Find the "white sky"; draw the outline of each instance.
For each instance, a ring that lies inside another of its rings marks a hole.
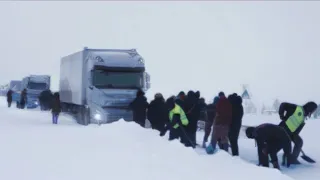
[[[52,75],[52,84],[54,89],[58,89],[60,60],[61,57],[80,50],[85,46],[93,48],[137,48],[138,52],[145,58],[148,72],[151,74],[152,88],[149,93],[162,92],[167,96],[188,89],[200,90],[205,97],[212,99],[221,89],[228,94],[234,91],[241,93],[241,84],[249,84],[254,97],[260,101],[270,101],[277,97],[283,100],[300,103],[312,99],[320,102],[320,86],[318,82],[320,62],[320,2],[296,2],[292,1],[274,2],[230,2],[106,2],[63,2],[0,2],[0,50],[1,54],[0,67],[0,83],[4,84],[13,79],[20,79],[24,76],[31,74],[47,74]]]

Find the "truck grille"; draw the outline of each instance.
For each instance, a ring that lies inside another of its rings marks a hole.
[[[133,119],[133,115],[131,110],[125,109],[108,108],[105,108],[105,110],[108,114],[107,115],[107,119],[108,123],[116,121],[118,121],[118,120],[123,118],[126,121],[132,121]]]

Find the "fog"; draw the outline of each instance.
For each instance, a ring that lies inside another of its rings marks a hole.
[[[59,90],[60,58],[82,49],[86,46],[90,48],[136,48],[146,61],[146,67],[151,76],[152,88],[148,93],[148,97],[152,97],[155,92],[161,92],[166,96],[176,94],[181,90],[200,90],[204,97],[211,100],[220,90],[228,94],[233,92],[242,93],[242,84],[248,84],[255,99],[260,102],[270,101],[275,98],[296,103],[303,103],[308,100],[320,101],[320,87],[318,82],[320,63],[320,24],[320,2],[295,2],[291,1],[275,2],[230,2],[100,2],[46,2],[0,2],[0,49],[1,55],[0,68],[0,83],[4,84],[13,79],[19,79],[30,74],[48,74],[52,76],[52,89]]]

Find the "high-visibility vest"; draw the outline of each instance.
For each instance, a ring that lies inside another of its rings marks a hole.
[[[294,113],[285,121],[287,122],[285,122],[288,128],[292,133],[296,131],[299,126],[304,122],[304,111],[302,107],[301,106],[297,106],[297,108],[296,108]]]
[[[183,110],[179,105],[175,104],[175,106],[169,113],[169,118],[172,123],[173,117],[176,114],[180,115],[180,118],[182,125],[186,126],[190,123],[189,122],[184,111]],[[173,128],[176,129],[180,126],[179,125],[178,123],[174,125]]]

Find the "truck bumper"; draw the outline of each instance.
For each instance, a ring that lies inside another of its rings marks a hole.
[[[132,111],[126,108],[104,108],[100,110],[95,110],[91,111],[91,123],[96,124],[101,124],[110,123],[123,119],[126,121],[132,121],[133,119],[133,115]]]
[[[28,100],[28,101],[26,105],[27,108],[29,109],[33,109],[38,107],[39,105],[39,104],[38,100],[32,99]]]

